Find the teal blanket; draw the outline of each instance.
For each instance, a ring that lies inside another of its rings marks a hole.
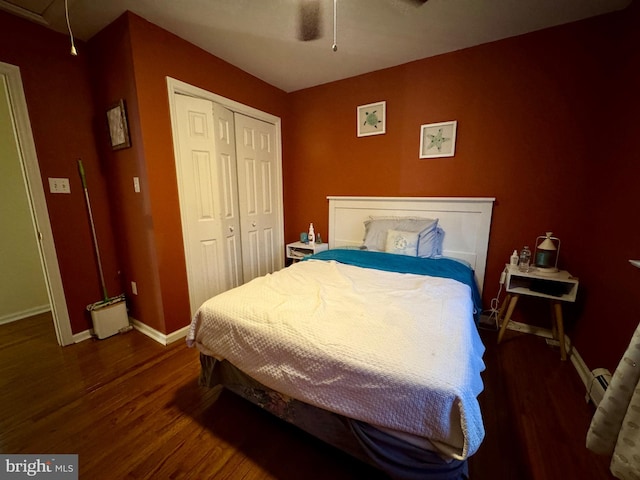
[[[469,286],[471,290],[474,307],[474,317],[477,324],[482,310],[482,300],[475,280],[474,271],[464,264],[454,259],[444,258],[425,258],[354,249],[332,249],[309,256],[304,259],[330,260],[361,267],[403,273],[409,273],[454,279]]]

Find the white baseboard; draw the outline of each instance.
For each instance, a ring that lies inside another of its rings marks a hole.
[[[75,343],[79,343],[88,339],[92,338],[92,335],[91,330],[88,329],[86,330],[73,335],[74,344]]]
[[[189,329],[189,325],[182,328],[169,334],[164,334],[135,319],[130,318],[135,329],[163,345],[167,345],[183,338],[187,335]]]
[[[189,325],[182,328],[169,334],[165,334],[156,330],[141,322],[131,317],[129,317],[130,324],[132,324],[134,328],[152,339],[165,346],[186,337],[189,329]],[[92,338],[93,336],[92,330],[89,329],[73,335],[74,342],[77,343]]]
[[[565,343],[567,354],[584,385],[586,390],[588,390],[593,380],[593,376],[591,372],[575,347],[573,346],[569,337],[565,334]],[[558,341],[553,339],[552,332],[548,329],[526,324],[520,322],[510,321],[507,327],[507,329],[536,335],[545,338],[549,344],[559,345]]]
[[[190,328],[190,325],[188,325],[184,327],[167,335],[167,343],[169,344],[183,339],[186,338]]]
[[[47,312],[51,310],[51,306],[47,302],[47,304],[34,307],[17,312],[12,313],[0,316],[0,325],[5,324],[21,320],[29,317]]]
[[[573,348],[570,358],[584,385],[586,390],[589,391],[591,387],[594,377],[591,370],[589,369],[584,361],[575,348]]]

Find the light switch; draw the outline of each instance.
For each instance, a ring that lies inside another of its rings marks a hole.
[[[140,193],[140,186],[139,177],[133,177],[134,191],[134,192],[139,193]]]
[[[70,194],[70,184],[68,178],[55,178],[49,177],[48,179],[51,193],[63,193]]]

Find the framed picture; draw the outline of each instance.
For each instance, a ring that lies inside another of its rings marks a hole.
[[[359,137],[383,134],[386,132],[386,101],[382,101],[357,107],[357,119],[358,123],[357,128],[357,136]]]
[[[420,158],[427,158],[450,157],[454,156],[455,148],[457,121],[449,121],[440,123],[426,124],[421,126],[420,141]]]
[[[106,113],[108,122],[110,139],[110,143],[113,150],[127,148],[131,146],[125,109],[124,100],[121,99],[114,105],[108,109]]]

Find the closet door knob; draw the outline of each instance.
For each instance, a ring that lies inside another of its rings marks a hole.
[[[252,222],[252,227],[256,227],[256,222],[254,222],[256,221]]]
[[[232,226],[230,226],[228,227],[230,232],[234,232],[234,227]]]

